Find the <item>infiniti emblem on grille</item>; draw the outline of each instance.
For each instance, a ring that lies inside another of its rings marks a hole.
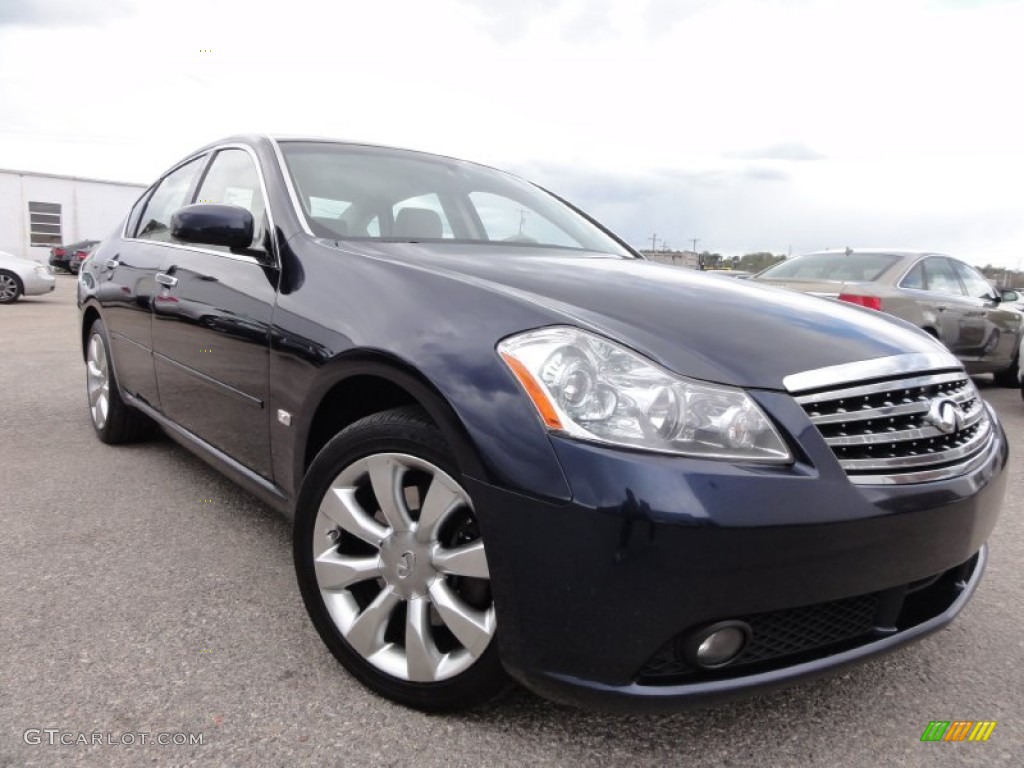
[[[941,432],[945,434],[953,434],[963,427],[964,417],[963,410],[953,401],[949,399],[934,399],[931,404],[925,420],[933,425]]]
[[[411,574],[415,567],[415,562],[416,558],[414,553],[410,551],[402,552],[397,564],[396,571],[400,579],[405,579]]]

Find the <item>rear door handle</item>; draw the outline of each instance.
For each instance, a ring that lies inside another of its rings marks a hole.
[[[156,282],[167,287],[172,288],[176,286],[178,282],[177,278],[165,273],[157,273],[155,277]]]
[[[937,305],[935,309],[939,312],[944,312],[949,307],[946,305]]]

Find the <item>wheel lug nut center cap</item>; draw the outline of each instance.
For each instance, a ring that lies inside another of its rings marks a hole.
[[[430,561],[430,547],[416,540],[413,532],[392,533],[381,545],[380,556],[384,569],[384,579],[393,591],[409,600],[425,596],[431,583],[436,575],[436,571]]]

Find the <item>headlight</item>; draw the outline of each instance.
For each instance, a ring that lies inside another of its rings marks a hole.
[[[552,430],[582,439],[661,452],[706,458],[779,463],[789,463],[793,457],[780,436],[756,403],[741,389],[690,380],[670,373],[625,347],[585,331],[569,327],[554,327],[524,333],[499,342],[498,352],[526,390],[546,425]]]
[[[43,265],[35,267],[36,274],[42,277],[48,277],[51,273],[49,268]]]

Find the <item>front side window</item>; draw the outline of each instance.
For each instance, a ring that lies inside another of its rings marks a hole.
[[[995,293],[991,285],[979,272],[968,265],[959,261],[951,260],[951,261],[960,278],[969,296],[982,299],[991,299],[995,297]]]
[[[960,283],[950,263],[945,258],[928,258],[923,262],[926,281],[928,291],[953,295],[964,295]]]
[[[146,204],[135,237],[166,242],[171,242],[170,227],[171,214],[188,203],[188,194],[205,157],[200,157],[187,163],[166,176],[157,186]]]
[[[280,145],[307,224],[317,236],[335,239],[364,239],[411,242],[482,243],[509,246],[531,245],[571,249],[632,259],[630,251],[584,217],[552,195],[516,177],[472,163],[401,150],[392,150],[330,143],[285,141]]]
[[[239,149],[227,149],[217,152],[199,188],[196,203],[210,203],[240,206],[252,214],[254,222],[254,236],[249,248],[258,248],[263,242],[263,234],[266,230],[266,206],[255,163],[248,153]],[[228,247],[207,245],[205,248],[228,251]]]

